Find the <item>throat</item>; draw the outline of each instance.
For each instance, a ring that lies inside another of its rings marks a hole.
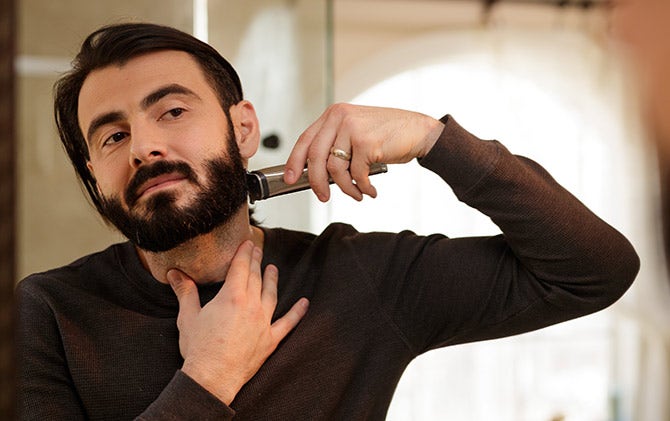
[[[238,223],[234,221],[216,228],[212,232],[198,236],[174,248],[164,252],[151,252],[137,248],[136,249],[143,265],[153,276],[157,281],[167,284],[167,272],[172,269],[179,269],[200,285],[224,281],[232,259],[241,243],[250,239],[262,249],[264,236],[261,229],[251,226],[248,222],[248,214],[245,209],[246,223]]]

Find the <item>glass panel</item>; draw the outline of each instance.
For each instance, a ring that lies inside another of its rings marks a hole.
[[[277,134],[281,140],[277,149],[262,147],[252,164],[257,167],[282,163],[299,132],[318,116],[326,103],[325,58],[326,1],[270,1],[242,2],[238,1],[120,0],[112,2],[73,0],[46,2],[39,0],[19,1],[17,117],[19,182],[18,189],[18,277],[64,264],[123,238],[102,223],[77,184],[72,168],[60,144],[53,122],[52,86],[59,73],[66,71],[83,38],[95,29],[105,24],[126,21],[146,21],[170,25],[205,38],[239,69],[247,95],[257,107],[264,135]],[[297,227],[308,225],[308,211],[299,198],[275,199],[258,206],[259,218],[269,223]]]
[[[98,250],[121,238],[105,226],[87,201],[75,178],[74,172],[61,146],[53,121],[52,87],[59,74],[67,70],[70,62],[84,37],[100,26],[119,21],[148,21],[170,25],[188,32],[192,30],[192,3],[175,0],[122,0],[111,2],[92,2],[88,0],[67,0],[55,1],[25,0],[17,3],[19,8],[17,75],[18,187],[18,277],[22,279],[27,274],[65,264],[86,253]]]
[[[246,98],[254,104],[260,121],[262,139],[274,135],[278,136],[279,144],[274,148],[261,145],[259,152],[250,162],[250,168],[255,169],[284,163],[295,141],[302,131],[318,118],[327,103],[327,1],[303,0],[299,1],[269,0],[258,2],[225,1],[209,2],[209,42],[226,56],[239,72]],[[310,227],[309,206],[312,195],[306,191],[261,202],[255,205],[257,219],[267,226],[279,226],[306,230]]]
[[[483,24],[481,2],[394,1],[383,4],[377,0],[335,0],[335,101],[404,108],[439,117],[448,112],[462,125],[484,139],[500,139],[510,150],[538,161],[592,209],[615,226],[634,234],[643,228],[636,222],[646,217],[640,199],[633,199],[644,176],[634,181],[636,164],[633,125],[625,114],[624,83],[596,28],[603,30],[598,12],[559,13],[552,7],[529,6],[526,2],[499,2],[496,11],[525,13],[494,14],[490,26]],[[626,327],[616,309],[516,337],[432,351],[416,359],[406,371],[396,391],[387,419],[550,420],[639,419],[631,416],[636,394],[651,395],[636,390],[638,357],[637,320]],[[498,230],[489,219],[458,202],[443,181],[413,163],[389,166],[389,173],[372,180],[379,194],[378,198],[357,203],[337,191],[325,209],[313,209],[314,232],[334,220],[348,222],[363,231],[411,229],[422,234],[441,232],[451,237],[497,234]],[[655,375],[650,389],[665,390]]]

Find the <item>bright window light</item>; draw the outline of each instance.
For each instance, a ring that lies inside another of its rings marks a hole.
[[[592,92],[591,81],[564,75],[538,70],[540,77],[534,78],[517,72],[519,56],[515,55],[512,67],[483,55],[467,55],[403,72],[374,85],[351,101],[359,104],[396,107],[418,111],[437,117],[449,113],[464,127],[481,138],[499,140],[514,153],[530,157],[548,169],[557,180],[598,213],[607,208],[607,175],[616,161],[613,150],[622,135],[613,123],[613,106]],[[574,421],[610,420],[612,403],[616,398],[612,375],[613,348],[612,318],[605,312],[518,337],[453,347],[430,352],[412,363],[401,381],[387,419],[528,421],[562,419]],[[314,230],[318,232],[327,221],[347,221],[361,231],[411,229],[420,234],[440,232],[452,237],[497,234],[499,230],[489,219],[458,201],[441,179],[414,163],[390,166],[389,173],[372,178],[380,197],[355,205],[337,189],[332,189],[333,198],[327,206],[317,205]]]

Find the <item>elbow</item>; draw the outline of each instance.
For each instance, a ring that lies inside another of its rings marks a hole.
[[[573,317],[579,317],[600,311],[614,304],[628,291],[635,279],[640,269],[640,259],[631,244],[625,239],[617,244],[609,243],[610,247],[597,247],[597,253],[583,255],[578,264],[574,267],[578,271],[573,273],[572,280],[561,285],[555,292],[560,304],[556,303],[564,312],[571,313]]]
[[[618,252],[614,254],[610,260],[613,264],[609,271],[609,276],[617,286],[612,288],[617,291],[616,297],[614,301],[618,300],[630,287],[638,275],[640,268],[640,259],[632,244],[626,239],[622,237],[622,244],[618,247]]]
[[[610,306],[616,302],[626,293],[633,283],[637,276],[640,269],[640,258],[628,240],[623,239],[624,242],[615,249],[610,249],[606,259],[602,259],[600,265],[593,265],[599,269],[594,273],[596,281],[597,298],[594,303],[596,307],[594,311],[600,310]]]
[[[624,281],[627,285],[624,292],[630,287],[637,276],[639,272],[641,264],[640,259],[633,247],[629,242],[629,250],[626,262],[624,266],[621,271],[624,276]]]

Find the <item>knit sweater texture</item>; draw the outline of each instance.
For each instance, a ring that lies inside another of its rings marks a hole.
[[[398,380],[413,358],[434,348],[519,334],[601,310],[616,301],[627,290],[637,273],[640,261],[629,242],[554,181],[542,167],[527,158],[512,155],[498,142],[477,139],[446,115],[444,131],[421,165],[442,177],[460,200],[489,216],[503,232],[502,236],[451,239],[441,234],[422,236],[406,231],[395,233],[361,233],[347,224],[334,223],[318,235],[276,228],[263,228],[265,235],[263,266],[271,263],[279,267],[279,291],[275,319],[286,313],[300,297],[310,298],[310,309],[228,407],[182,372],[176,323],[179,303],[170,287],[155,280],[142,265],[133,244],[126,242],[84,257],[64,267],[29,276],[17,286],[18,311],[17,342],[20,419],[33,420],[228,420],[384,420]],[[203,306],[220,290],[221,283],[199,287]]]

